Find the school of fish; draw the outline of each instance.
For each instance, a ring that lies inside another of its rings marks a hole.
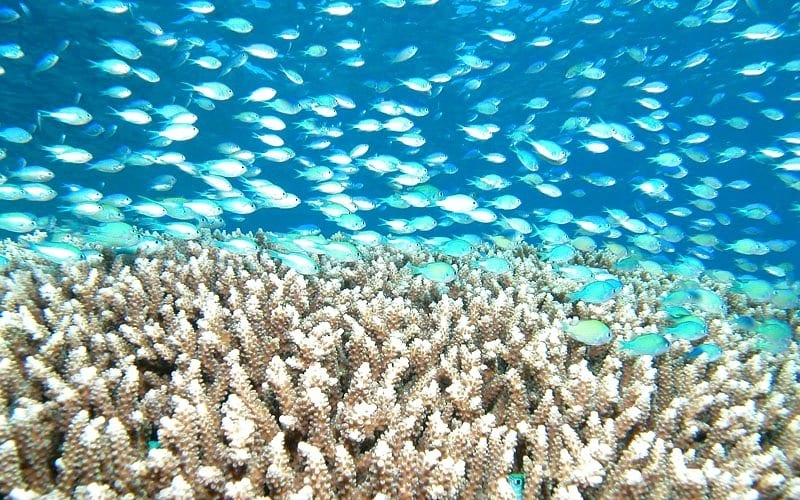
[[[31,251],[57,264],[98,257],[100,251],[156,253],[165,239],[207,239],[214,228],[268,231],[275,245],[270,254],[302,275],[318,274],[317,254],[341,263],[358,259],[364,246],[387,245],[410,251],[424,247],[443,258],[408,270],[445,285],[459,276],[446,258],[468,256],[479,247],[511,248],[523,241],[539,246],[543,258],[576,283],[566,300],[604,303],[624,287],[614,274],[570,264],[577,253],[604,250],[618,257],[618,271],[667,265],[685,279],[704,274],[730,282],[751,300],[797,308],[797,284],[793,281],[800,208],[800,55],[795,49],[800,23],[800,3],[701,0],[695,4],[666,0],[610,2],[485,0],[243,1],[126,2],[119,0],[36,1],[0,3],[0,234],[5,237],[46,230],[47,239],[27,244]],[[662,354],[672,338],[696,341],[707,335],[703,314],[725,313],[718,296],[698,286],[679,288],[663,302],[673,321],[660,331],[620,344],[633,354]],[[589,318],[564,327],[567,335],[592,346],[613,339],[606,324]],[[740,325],[762,336],[765,348],[778,352],[788,343],[785,326],[763,321]],[[253,237],[216,235],[211,242],[231,252],[248,253],[260,250]],[[475,259],[474,267],[497,275],[511,270],[508,260],[487,253]],[[695,355],[717,356],[714,344],[702,344]],[[326,239],[339,230],[349,238]]]

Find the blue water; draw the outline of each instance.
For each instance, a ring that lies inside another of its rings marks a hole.
[[[7,2],[22,18],[0,25],[0,43],[17,42],[26,54],[21,60],[0,59],[0,127],[19,126],[33,131],[34,141],[22,145],[0,142],[7,155],[0,168],[6,174],[21,161],[50,168],[57,174],[48,184],[63,194],[67,183],[93,187],[106,194],[125,193],[134,198],[198,197],[210,190],[204,183],[170,165],[130,166],[118,174],[99,173],[78,165],[53,162],[39,146],[65,143],[91,151],[95,161],[149,149],[150,131],[159,129],[158,117],[148,126],[131,125],[109,114],[109,106],[182,104],[198,115],[199,137],[160,149],[183,153],[189,163],[198,164],[223,157],[214,146],[231,141],[257,153],[268,148],[253,138],[254,127],[232,118],[243,110],[280,116],[289,126],[279,134],[300,157],[321,166],[332,149],[347,151],[360,143],[371,146],[365,157],[388,155],[415,162],[434,152],[446,153],[451,174],[433,166],[429,182],[446,194],[462,193],[474,196],[481,206],[500,194],[514,194],[522,200],[521,208],[502,214],[540,224],[532,214],[542,209],[567,208],[577,217],[603,214],[603,209],[623,209],[633,218],[647,211],[663,215],[673,207],[689,207],[693,213],[684,219],[665,214],[670,224],[681,228],[687,236],[657,256],[636,249],[643,257],[670,262],[680,256],[704,254],[707,266],[741,271],[736,259],[746,259],[756,266],[798,262],[798,249],[747,257],[722,248],[697,251],[687,237],[705,231],[728,243],[740,239],[793,240],[798,233],[798,215],[789,211],[800,196],[777,177],[775,166],[793,155],[778,136],[798,131],[799,103],[785,99],[799,87],[797,73],[779,68],[798,56],[795,49],[798,9],[784,2],[764,3],[757,14],[742,1],[730,10],[731,22],[688,28],[677,23],[690,14],[706,20],[718,5],[695,10],[693,3],[641,2],[626,7],[609,3],[510,2],[497,9],[484,2],[439,2],[431,7],[408,3],[398,10],[372,2],[353,2],[354,12],[345,18],[323,14],[316,3],[216,1],[213,14],[196,16],[172,2],[131,3],[129,13],[114,14],[73,1],[56,3],[42,0],[19,5]],[[280,164],[256,158],[257,178],[267,179],[304,200],[294,209],[263,208],[248,216],[225,215],[225,230],[286,232],[301,224],[316,224],[326,236],[342,229],[307,203],[322,196],[310,182],[295,175],[303,167],[296,159]],[[564,191],[562,197],[548,198],[515,177],[527,174],[510,148],[508,133],[528,121],[534,126],[530,139],[556,141],[571,153],[567,164],[558,167],[540,159],[538,174]],[[370,107],[383,98],[430,109],[426,117],[409,117],[427,141],[418,151],[393,141],[393,132],[362,133],[349,127],[363,118],[390,119]],[[448,223],[446,212],[436,207],[398,209],[383,205],[372,211],[358,211],[369,229],[389,234],[381,220],[431,215],[441,222],[435,229],[414,237],[509,234],[497,225]],[[239,99],[261,85],[275,87],[279,98],[294,102],[327,94],[346,94],[358,105],[352,110],[338,108],[335,118],[319,118],[309,109],[291,117]],[[580,131],[561,131],[565,119],[578,116],[628,125],[645,150],[632,153],[610,138],[608,153],[592,154],[579,145],[592,138]],[[128,63],[157,71],[161,81],[148,84],[135,76],[115,77],[90,68],[90,62],[117,56],[97,40],[114,38],[126,39],[141,48],[144,57]],[[213,53],[225,63],[251,42],[275,46],[281,57],[268,61],[250,58],[258,73],[244,65],[223,76],[183,61]],[[393,174],[379,176],[356,161],[352,172],[336,175],[348,184],[345,194],[379,200],[399,192],[388,183]],[[0,201],[0,212],[30,212],[39,217],[55,217],[55,227],[79,232],[100,223],[59,212],[59,198],[48,202]],[[77,104],[89,111],[107,132],[92,138],[82,129],[45,119],[37,126],[36,112]],[[463,72],[446,83],[434,83],[430,96],[404,87],[399,80],[452,71],[466,53],[491,61],[491,67]],[[726,183],[743,178],[753,185],[744,191],[722,187],[710,213],[691,207],[695,197],[683,188],[708,175]],[[220,81],[233,88],[234,98],[206,111],[194,104],[185,84]],[[312,139],[295,125],[306,118],[343,131],[326,152],[307,148]],[[650,112],[635,101],[643,96],[657,98],[668,113],[661,133],[647,132],[629,122]],[[698,164],[681,153],[678,140],[698,130],[711,134],[703,145],[711,159]],[[779,24],[786,34],[773,41],[746,41],[734,35],[750,25],[769,22]],[[632,185],[650,177],[667,180],[672,201],[661,202],[633,191]],[[673,179],[646,158],[663,152],[680,153],[687,175]],[[494,172],[514,182],[504,191],[480,192],[466,180]],[[180,40],[177,47],[159,47],[136,20],[152,20]],[[489,141],[469,141],[457,126],[492,122],[502,129]],[[340,62],[351,54],[334,45],[345,37],[360,40],[364,67],[352,68]],[[653,96],[622,84],[635,75],[668,84],[667,92]],[[606,71],[604,79],[564,78],[567,68],[588,61]],[[38,74],[30,73],[41,55],[69,40],[56,67]],[[750,220],[735,213],[736,207],[765,202],[775,213],[766,220]],[[255,27],[249,34],[231,33],[216,22],[234,16],[247,18]],[[148,189],[154,178],[167,173],[179,180],[171,192],[161,193]],[[735,73],[741,66],[762,61],[775,63],[764,75],[749,77]],[[498,114],[481,116],[470,108],[490,96],[500,100]],[[389,54],[411,44],[419,46],[419,53],[408,61],[392,64]],[[125,85],[134,93],[123,102],[98,94],[112,85]],[[615,177],[613,187],[595,187],[581,178],[594,171]],[[499,27],[515,32],[516,41],[501,44],[482,32]],[[745,149],[744,157],[720,164],[717,153],[734,145]],[[686,57],[700,50],[710,53],[707,62],[682,71]],[[549,98],[549,107],[534,113],[521,105],[536,96]],[[327,46],[327,56],[312,59],[301,52],[312,43]],[[710,113],[718,122],[708,129],[690,122],[689,117]],[[294,86],[280,72],[281,66],[301,73],[306,83]],[[764,146],[783,149],[785,157],[774,161],[757,154]],[[149,229],[156,222],[126,211],[126,221]],[[298,28],[301,38],[290,42],[274,36],[286,28]],[[545,34],[555,40],[550,47],[530,47],[526,42]],[[570,97],[578,88],[593,84],[597,91],[585,100]],[[742,116],[751,122],[745,130],[735,130],[723,121]],[[593,236],[600,246],[609,240],[627,244],[628,232],[621,228],[621,237]],[[507,156],[505,164],[491,164],[479,155],[494,152]],[[782,110],[784,119],[771,121],[760,112],[767,107]],[[646,51],[644,62],[637,62],[625,52],[633,46]],[[763,103],[751,103],[739,96],[746,91],[763,94]],[[593,26],[578,21],[587,14],[602,14],[603,21]],[[543,71],[532,74],[525,71],[535,61],[547,62]],[[372,89],[373,81],[392,84],[381,94]],[[714,227],[696,229],[696,219],[708,218]],[[579,234],[574,223],[563,227],[572,236]],[[556,61],[554,55],[567,49],[569,55]],[[536,245],[540,240],[532,234],[523,238]],[[190,36],[206,44],[190,47]],[[493,72],[502,63],[509,63],[507,71]],[[729,216],[730,224],[721,224],[718,216]],[[240,189],[242,179],[230,179]]]

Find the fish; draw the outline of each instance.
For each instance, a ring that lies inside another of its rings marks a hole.
[[[51,118],[63,123],[76,126],[82,126],[92,121],[93,117],[89,112],[82,108],[75,106],[67,106],[50,111],[42,110],[37,113],[41,117]]]
[[[785,351],[791,344],[793,337],[793,332],[791,326],[785,321],[774,318],[767,318],[755,327],[755,333],[759,341],[757,344],[758,348],[771,353],[779,353]]]
[[[722,358],[724,352],[720,347],[715,344],[701,344],[696,346],[684,356],[686,360],[690,360],[704,356],[707,362],[713,362]]]
[[[478,207],[478,204],[476,200],[468,195],[458,194],[451,195],[435,202],[437,206],[448,212],[457,213],[466,213]]]
[[[515,500],[522,500],[524,497],[524,493],[525,477],[524,473],[512,473],[507,475],[507,480],[511,488],[515,498]]]
[[[636,356],[641,356],[645,355],[652,356],[657,356],[665,354],[669,349],[670,343],[663,335],[656,333],[650,333],[641,335],[627,341],[619,341],[619,349],[627,353]]]
[[[477,267],[493,274],[504,274],[512,271],[512,265],[507,259],[500,257],[488,257],[480,260],[475,263],[475,267]]]
[[[668,336],[685,340],[692,341],[701,339],[708,335],[708,332],[705,321],[701,318],[696,317],[691,315],[687,315],[679,318],[673,321],[673,325],[664,328],[663,333]]]
[[[408,264],[409,269],[411,270],[413,274],[418,274],[431,281],[439,283],[448,283],[454,281],[457,277],[457,273],[454,267],[450,263],[436,261],[425,264],[421,266],[416,266],[412,264]]]
[[[553,263],[561,264],[566,263],[573,259],[577,254],[577,250],[572,244],[559,244],[551,248],[541,255],[541,259]]]
[[[345,230],[348,241],[431,249],[446,257],[475,253],[473,272],[511,272],[492,253],[524,242],[537,246],[537,257],[563,269],[590,252],[608,252],[614,272],[640,272],[658,264],[691,281],[724,270],[735,274],[730,291],[758,304],[794,303],[779,280],[794,281],[791,264],[797,260],[800,127],[793,107],[800,99],[793,88],[800,64],[793,56],[797,11],[789,4],[729,3],[714,9],[661,1],[658,8],[631,1],[623,12],[606,3],[565,2],[532,10],[522,2],[454,2],[383,0],[375,3],[383,16],[367,16],[364,3],[337,1],[285,12],[267,2],[236,2],[235,12],[205,0],[131,4],[117,0],[48,3],[46,23],[16,6],[0,8],[0,22],[9,34],[0,45],[0,71],[7,96],[0,104],[0,201],[5,221],[0,236],[14,237],[38,229],[72,232],[80,240],[117,249],[145,229],[156,239],[208,238],[205,228],[290,235],[292,227],[313,223],[326,237]],[[661,305],[687,307],[698,316],[727,314],[728,297],[697,285],[676,285]],[[615,296],[582,288],[609,286],[594,278],[575,282],[567,299],[606,302]],[[93,189],[102,199],[85,200],[64,185]],[[129,225],[135,235],[107,236],[117,222]],[[530,33],[531,20],[547,20],[547,33]],[[119,206],[106,200],[113,193],[131,201]],[[441,31],[435,19],[447,19],[453,29]],[[694,326],[677,323],[675,336]],[[642,26],[635,38],[627,27]]]
[[[617,295],[622,289],[622,283],[616,279],[609,279],[607,280],[599,280],[590,282],[578,290],[567,294],[567,298],[572,302],[581,301],[588,303],[601,303],[609,301]]]
[[[44,242],[27,244],[30,249],[47,260],[57,264],[68,264],[85,259],[82,249],[72,244],[63,242]]]
[[[28,233],[38,228],[38,224],[36,219],[31,214],[18,212],[5,212],[0,214],[0,229],[13,233]]]
[[[613,337],[610,328],[604,323],[598,320],[591,319],[589,320],[581,320],[573,324],[569,324],[564,327],[565,332],[574,339],[586,345],[595,346],[606,344],[610,342]]]

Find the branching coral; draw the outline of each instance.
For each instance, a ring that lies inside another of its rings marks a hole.
[[[612,303],[587,306],[564,299],[572,285],[523,247],[505,256],[514,264],[514,274],[495,276],[472,269],[466,260],[454,262],[460,278],[446,287],[399,269],[400,254],[377,248],[356,263],[324,263],[321,275],[306,278],[279,266],[266,254],[239,256],[197,243],[168,244],[165,253],[154,257],[110,258],[102,265],[60,268],[19,257],[1,280],[0,353],[0,492],[20,497],[53,493],[109,495],[267,497],[365,497],[379,494],[401,497],[514,497],[505,477],[512,472],[524,472],[526,497],[667,497],[790,496],[800,492],[800,394],[797,344],[777,355],[758,350],[755,341],[730,328],[726,318],[715,318],[710,335],[726,351],[719,361],[685,360],[688,343],[676,342],[665,356],[635,358],[621,352],[615,344],[587,347],[569,338],[561,327],[568,318],[587,315],[605,321],[617,337],[627,338],[655,328],[668,277],[620,273],[624,294]],[[6,255],[21,255],[24,250],[7,242]],[[793,311],[784,317],[796,331],[799,319]]]

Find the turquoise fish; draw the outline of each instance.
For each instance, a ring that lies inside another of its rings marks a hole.
[[[605,344],[611,341],[612,335],[610,328],[604,323],[597,320],[592,319],[590,320],[583,320],[571,325],[567,325],[564,329],[567,334],[574,339],[582,343],[593,346]]]
[[[698,340],[706,336],[708,332],[706,324],[704,320],[695,316],[690,315],[682,317],[674,321],[673,325],[664,329],[664,333],[682,339],[690,341]]]
[[[718,360],[722,357],[723,351],[721,348],[714,344],[700,344],[686,354],[684,358],[688,360],[696,358],[702,355],[705,355],[708,362],[713,362]]]
[[[793,335],[791,326],[787,322],[777,319],[771,318],[764,321],[756,327],[755,331],[760,340],[758,344],[758,348],[775,354],[783,351],[788,348],[791,343]]]
[[[315,260],[303,253],[282,253],[271,250],[267,252],[273,257],[281,260],[281,262],[295,271],[299,274],[307,276],[317,274],[320,270],[320,269]]]
[[[613,298],[621,290],[623,285],[619,280],[613,279],[595,281],[589,283],[579,290],[567,294],[567,298],[574,302],[580,300],[587,303],[603,303]]]
[[[620,349],[636,356],[646,355],[657,356],[665,353],[669,350],[670,343],[663,335],[656,333],[649,333],[637,337],[629,341],[620,341]]]
[[[416,266],[412,264],[408,264],[408,265],[414,274],[419,274],[428,279],[440,283],[449,283],[457,278],[456,270],[450,264],[443,262],[433,262],[420,266]]]
[[[475,267],[477,267],[493,274],[502,274],[510,272],[512,269],[511,265],[506,259],[499,257],[489,257],[480,260],[475,263]]]
[[[524,497],[524,479],[525,477],[523,473],[512,473],[507,475],[507,479],[514,493],[516,500],[522,500]]]

